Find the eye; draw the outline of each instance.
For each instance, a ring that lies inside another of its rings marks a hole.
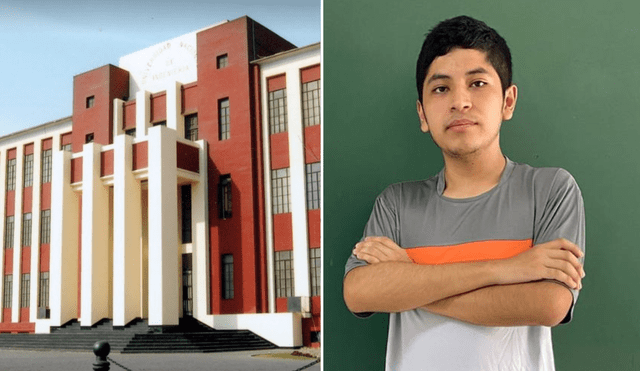
[[[471,86],[476,87],[481,87],[487,85],[487,83],[483,81],[480,80],[472,82]]]
[[[437,86],[439,87],[435,87],[432,91],[433,93],[437,93],[437,94],[446,92],[447,88],[446,86]]]

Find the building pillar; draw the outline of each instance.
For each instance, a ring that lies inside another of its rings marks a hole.
[[[288,130],[289,142],[291,201],[293,253],[294,293],[295,297],[310,297],[309,253],[308,240],[308,229],[306,203],[306,183],[304,148],[304,131],[302,119],[300,74],[297,69],[288,72],[286,78],[287,90]]]
[[[192,184],[191,188],[192,192],[193,255],[194,298],[194,317],[206,323],[205,318],[209,313],[210,305],[210,258],[208,200],[208,149],[207,142],[200,140],[195,143],[199,145],[199,173],[200,179],[198,183]]]
[[[134,177],[132,167],[132,149],[133,137],[126,135],[118,135],[114,141],[114,196],[113,239],[114,243],[113,252],[113,326],[123,326],[135,318],[141,316],[140,310],[141,306],[141,260],[141,238],[142,226],[141,203],[141,185]]]
[[[179,82],[170,82],[166,90],[166,113],[167,127],[176,130],[178,136],[183,137],[185,136],[184,121],[184,117],[182,114],[182,94],[181,89],[183,85]]]
[[[149,129],[148,142],[148,201],[149,206],[148,227],[148,252],[149,290],[148,294],[149,310],[149,325],[156,326],[177,325],[179,320],[180,306],[179,294],[180,290],[181,272],[180,262],[181,246],[178,240],[178,221],[176,149],[176,131],[162,126],[157,126]]]
[[[150,118],[150,93],[147,91],[138,91],[136,94],[136,138],[141,138],[147,135],[147,129],[149,128]]]
[[[16,149],[16,170],[14,221],[13,273],[12,310],[12,322],[19,322],[20,312],[20,290],[21,274],[22,246],[23,202],[22,202],[24,190],[23,186],[24,178],[24,146],[22,142]]]
[[[114,143],[116,137],[124,133],[123,127],[124,115],[124,101],[116,97],[113,101],[113,133],[114,139],[113,137],[112,143]]]
[[[76,318],[77,312],[78,286],[78,228],[79,218],[78,214],[79,202],[78,197],[71,188],[71,153],[66,151],[58,151],[54,150],[52,158],[51,215],[50,264],[50,326],[60,326],[70,320]]]
[[[29,312],[30,322],[34,322],[37,317],[37,312],[39,280],[40,245],[41,219],[41,175],[42,167],[41,163],[42,157],[42,140],[36,140],[34,143],[33,182],[32,195],[32,223],[31,252],[30,267],[24,270],[30,272],[30,293]]]
[[[6,196],[6,180],[7,158],[7,150],[3,151],[0,151],[0,195],[3,195],[0,198],[0,221],[2,224],[0,230],[2,230],[2,239],[0,242],[2,246],[2,251],[0,254],[0,293],[4,293],[4,275],[8,272],[4,272],[4,258],[5,254],[4,245],[5,238],[7,231],[5,230],[6,222],[6,210],[5,206]],[[4,310],[0,308],[0,322],[3,322],[3,314]],[[0,300],[0,306],[3,306],[2,300]]]
[[[109,275],[110,248],[109,243],[109,189],[102,184],[100,177],[101,171],[101,145],[94,143],[84,144],[83,151],[82,210],[82,214],[81,293],[81,326],[91,326],[101,319],[109,316],[109,286],[111,282]]]

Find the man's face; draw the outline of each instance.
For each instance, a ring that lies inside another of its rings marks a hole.
[[[422,131],[431,133],[432,138],[445,155],[460,158],[486,150],[499,150],[499,133],[501,122],[512,117],[517,95],[517,89],[514,84],[503,94],[500,79],[496,71],[486,58],[486,53],[478,50],[456,48],[445,55],[435,58],[429,67],[423,88],[423,102],[417,102],[417,108],[420,118]]]

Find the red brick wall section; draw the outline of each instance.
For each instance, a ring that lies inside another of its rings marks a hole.
[[[83,159],[84,158],[80,157],[79,158],[75,158],[71,159],[71,183],[74,183],[82,181],[83,171]]]
[[[301,75],[301,83],[305,83],[313,81],[319,80],[321,76],[321,72],[320,65],[316,65],[309,67],[305,68],[300,71]]]
[[[31,247],[29,246],[23,246],[21,250],[21,273],[28,273],[30,272],[31,264],[30,266],[31,258]]]
[[[183,114],[187,113],[191,113],[197,111],[198,103],[199,99],[197,82],[192,83],[183,85],[182,90],[182,112]]]
[[[32,208],[32,187],[23,188],[22,208],[22,212],[25,213],[31,212]]]
[[[52,149],[53,140],[52,138],[49,138],[42,140],[42,148],[43,152],[45,150]]]
[[[271,169],[278,169],[285,168],[289,167],[290,161],[289,157],[289,153],[288,132],[281,132],[269,136],[270,140],[270,151]]]
[[[273,223],[274,243],[274,247],[275,251],[285,251],[293,249],[292,234],[292,213],[273,214]]]
[[[132,164],[133,170],[148,168],[148,142],[141,142],[133,144],[132,149]]]
[[[101,152],[101,177],[104,176],[113,175],[114,171],[114,152],[113,150],[109,150],[107,151]]]
[[[162,92],[151,95],[150,112],[151,118],[151,122],[157,122],[161,121],[166,120],[166,92]]]
[[[34,145],[35,144],[31,143],[24,146],[24,155],[33,154],[34,152]]]
[[[5,253],[4,260],[4,271],[5,275],[8,274],[12,274],[13,270],[13,256],[14,250],[15,249],[12,248],[8,249],[4,249],[4,255]],[[17,238],[15,235],[13,239]],[[15,279],[15,277],[12,278]]]
[[[177,166],[178,168],[190,171],[197,173],[199,172],[199,148],[193,147],[183,143],[177,142],[176,148],[177,156]]]
[[[42,244],[40,247],[40,271],[43,272],[48,272],[50,269],[50,245],[48,244]]]
[[[310,248],[320,247],[321,239],[321,232],[320,223],[321,213],[320,209],[315,209],[313,210],[308,210],[307,213],[309,244]]]
[[[287,75],[284,74],[272,77],[271,77],[267,79],[267,88],[268,92],[271,92],[286,88],[286,76]]]
[[[65,146],[63,145],[71,144],[72,142],[72,133],[70,132],[68,133],[62,134],[60,138],[60,147]]]
[[[136,127],[136,102],[134,101],[124,102],[123,125],[123,130],[127,130]]]
[[[51,182],[41,184],[41,210],[46,210],[51,208]]]
[[[315,126],[306,127],[304,136],[305,148],[305,163],[313,163],[321,161],[321,132],[320,125],[313,125]]]
[[[15,191],[7,191],[6,194],[6,214],[7,216],[11,216],[15,214]]]

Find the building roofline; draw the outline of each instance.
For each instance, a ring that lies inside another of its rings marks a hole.
[[[73,116],[68,116],[63,118],[52,121],[25,129],[5,135],[0,137],[0,142],[5,141],[14,137],[18,137],[27,133],[31,131],[36,131],[59,125],[67,121],[71,122]]]
[[[320,42],[309,44],[309,45],[289,50],[278,53],[252,61],[251,64],[261,64],[274,61],[297,54],[300,54],[313,49],[320,48]]]

